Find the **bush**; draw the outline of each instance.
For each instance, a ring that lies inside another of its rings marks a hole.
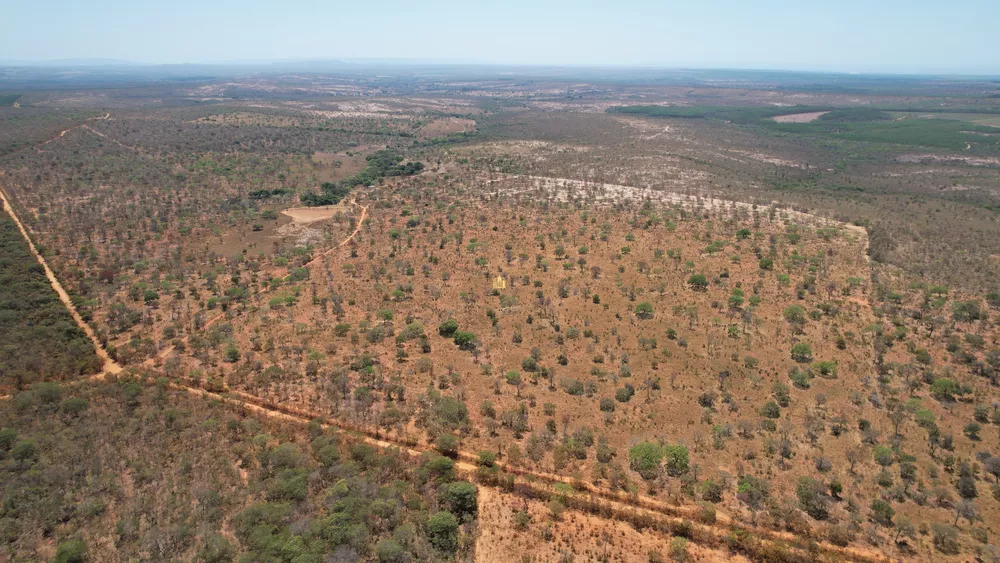
[[[406,551],[398,542],[390,538],[382,538],[376,545],[375,551],[380,563],[402,563],[410,560]]]
[[[813,358],[812,353],[813,355],[812,349],[810,344],[805,342],[801,342],[792,347],[791,353],[791,357],[794,361],[802,363],[810,362]]]
[[[445,321],[439,325],[438,330],[439,334],[444,337],[451,337],[457,331],[459,327],[458,322],[454,319],[450,318]]]
[[[61,542],[58,547],[52,563],[84,563],[87,559],[87,547],[85,542],[81,539],[74,539]]]
[[[615,397],[617,401],[624,403],[629,402],[635,393],[634,387],[630,384],[626,383],[623,387],[617,390]]]
[[[773,401],[769,401],[761,407],[760,414],[765,417],[772,419],[776,419],[780,417],[780,408],[777,403]]]
[[[16,460],[20,462],[34,461],[38,458],[39,450],[37,445],[34,440],[21,440],[14,445],[11,451],[11,456]]]
[[[435,443],[436,449],[443,455],[451,457],[457,456],[459,447],[459,438],[451,434],[441,434],[437,439]]]
[[[471,350],[475,348],[477,341],[476,335],[474,333],[461,331],[454,332],[454,342],[460,349],[467,350]]]

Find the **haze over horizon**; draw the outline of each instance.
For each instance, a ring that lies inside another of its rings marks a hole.
[[[325,4],[311,0],[293,0],[278,7],[264,0],[200,2],[181,0],[168,6],[112,0],[85,4],[60,0],[43,13],[25,4],[11,5],[0,29],[0,61],[41,62],[55,60],[107,59],[149,64],[176,63],[226,63],[317,60],[392,60],[402,62],[577,66],[670,67],[907,73],[1000,74],[1000,61],[990,23],[1000,21],[1000,2],[974,0],[959,10],[943,10],[937,2],[888,0],[874,7],[861,0],[806,6],[790,0],[771,0],[752,4],[730,0],[711,0],[697,4],[626,1],[612,6],[595,1],[535,3],[517,0],[498,8],[441,0],[412,4],[395,1],[380,4],[344,3]]]

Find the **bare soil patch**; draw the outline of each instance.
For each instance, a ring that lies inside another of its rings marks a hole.
[[[476,130],[476,123],[474,120],[461,118],[450,117],[432,121],[419,129],[418,133],[421,138],[432,138],[445,136],[457,133],[472,132]]]
[[[782,123],[805,123],[814,121],[823,115],[830,112],[826,111],[821,111],[819,112],[811,112],[783,115],[774,117],[773,120]]]
[[[345,212],[345,207],[339,204],[337,205],[310,207],[295,207],[284,210],[280,213],[289,217],[296,223],[310,223],[324,220],[332,218],[339,212]]]

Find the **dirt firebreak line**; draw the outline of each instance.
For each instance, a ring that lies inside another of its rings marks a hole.
[[[751,529],[736,523],[726,515],[721,515],[714,525],[689,522],[699,507],[682,507],[672,506],[647,496],[632,496],[552,473],[533,471],[499,462],[497,466],[505,472],[527,478],[514,487],[513,493],[542,498],[552,493],[548,486],[565,484],[590,495],[590,499],[571,503],[571,507],[605,518],[622,518],[633,523],[639,521],[650,522],[657,520],[666,525],[684,520],[690,528],[697,530],[718,543],[725,542],[731,532],[737,531],[749,533],[774,544],[787,545],[801,539],[790,533]],[[221,393],[205,390],[200,382],[175,379],[170,380],[169,387],[203,397],[216,399],[263,416],[303,424],[319,419],[325,427],[347,432],[372,445],[382,448],[394,448],[416,457],[432,449],[323,415],[233,390]],[[48,280],[79,326],[90,338],[98,355],[105,361],[104,370],[88,380],[101,378],[122,373],[124,369],[108,355],[93,330],[77,311],[68,294],[32,241],[27,230],[15,212],[5,191],[0,186],[0,200],[26,240],[32,253],[45,270]],[[818,545],[820,550],[840,559],[859,561],[884,561],[886,557],[865,550],[840,547],[821,541]],[[462,451],[456,457],[456,467],[462,474],[471,475],[477,471],[478,455]],[[359,229],[367,210],[363,208],[362,218],[356,230],[344,242],[349,241]]]

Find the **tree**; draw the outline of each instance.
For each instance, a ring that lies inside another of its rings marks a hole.
[[[444,497],[452,512],[459,517],[474,517],[478,511],[477,496],[478,492],[476,486],[466,481],[457,481],[445,485]]]
[[[945,378],[939,378],[934,381],[931,386],[931,392],[934,397],[940,401],[950,402],[950,401],[954,400],[954,395],[956,391],[956,386],[953,380]]]
[[[761,407],[760,412],[762,416],[772,419],[776,419],[780,417],[780,408],[777,403],[773,401],[769,401]]]
[[[443,455],[453,458],[457,456],[459,445],[459,438],[452,434],[441,434],[437,439],[435,445],[436,449]]]
[[[960,518],[967,520],[970,525],[978,518],[978,507],[970,500],[967,499],[960,502],[955,509],[956,514],[955,521],[956,526]]]
[[[935,547],[943,553],[952,555],[959,553],[960,545],[958,539],[958,532],[954,527],[944,524],[932,524],[932,540]]]
[[[668,474],[672,476],[678,476],[687,472],[689,468],[689,456],[688,449],[682,445],[668,446],[663,447],[663,451],[666,461],[666,466]]]
[[[463,331],[458,331],[454,333],[454,342],[461,350],[473,350],[476,346],[477,342],[477,338],[474,333]]]
[[[803,510],[813,518],[817,520],[825,520],[829,515],[829,511],[824,493],[825,487],[819,482],[809,477],[801,477],[798,482],[796,488],[796,494]]]
[[[891,448],[883,446],[877,446],[874,451],[874,459],[876,463],[883,467],[888,467],[894,463],[894,454]]]
[[[992,456],[984,461],[983,466],[986,473],[993,475],[997,483],[1000,483],[1000,456]]]
[[[709,284],[707,279],[704,274],[696,273],[689,277],[688,283],[694,291],[702,291],[706,290]]]
[[[640,474],[644,479],[651,480],[657,477],[659,471],[659,467],[664,455],[663,449],[657,444],[649,442],[640,442],[631,448],[629,452],[630,468]]]
[[[440,551],[448,553],[453,553],[457,549],[458,541],[458,530],[459,526],[458,521],[452,513],[445,511],[439,511],[428,519],[427,525],[428,535],[428,539],[432,546]]]
[[[912,539],[916,538],[917,534],[917,530],[916,527],[909,518],[901,515],[896,520],[895,529],[896,527],[896,534],[894,540],[895,543],[899,544],[901,538]]]
[[[753,510],[759,509],[770,496],[770,484],[765,480],[749,474],[745,474],[739,478],[737,489],[737,497],[746,504]]]
[[[648,302],[640,302],[635,308],[635,313],[639,319],[648,319],[652,318],[654,313],[652,305]]]
[[[850,448],[846,452],[846,457],[850,465],[850,470],[852,474],[855,473],[855,466],[864,459],[865,455],[864,449],[860,446],[855,446]]]
[[[893,519],[895,515],[895,511],[887,501],[880,499],[876,499],[872,501],[871,508],[871,517],[873,521],[882,526],[887,528],[893,526]]]

